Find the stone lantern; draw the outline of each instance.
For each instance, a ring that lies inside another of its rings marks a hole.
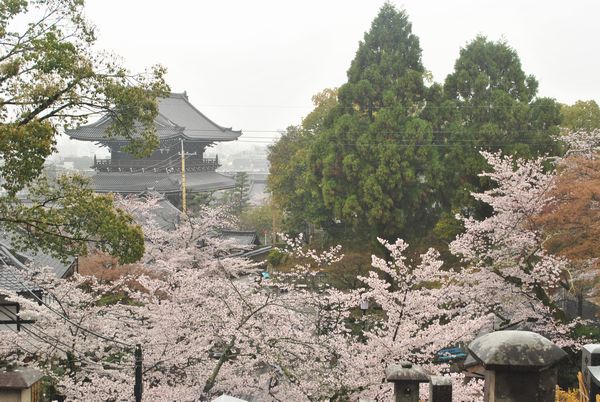
[[[582,347],[582,362],[581,371],[583,374],[584,380],[590,401],[595,401],[597,396],[600,395],[600,344],[589,344]]]
[[[474,340],[468,348],[475,359],[479,361],[485,369],[485,402],[555,402],[555,388],[557,381],[557,371],[556,364],[568,355],[565,352],[546,338],[536,333],[527,331],[498,331],[481,336]]]
[[[395,402],[419,402],[419,384],[429,382],[429,376],[424,369],[409,362],[402,362],[398,365],[392,365],[387,368],[385,372],[387,381],[394,383]]]
[[[446,376],[430,376],[429,398],[429,402],[452,402],[452,381],[450,377]]]

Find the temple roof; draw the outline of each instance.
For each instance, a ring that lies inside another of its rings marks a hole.
[[[189,101],[186,92],[182,93],[171,93],[169,97],[159,99],[159,113],[155,121],[156,132],[159,140],[163,140],[180,137],[193,141],[203,141],[207,142],[218,141],[230,141],[235,140],[243,133],[216,124],[192,105]],[[106,115],[94,123],[67,130],[67,134],[74,139],[88,141],[125,141],[124,137],[107,137],[106,133],[112,122],[112,118]]]
[[[27,265],[36,268],[42,268],[47,267],[51,268],[55,275],[59,278],[65,278],[72,270],[73,264],[77,263],[74,257],[68,257],[65,262],[63,262],[56,258],[48,254],[41,251],[18,251],[14,249],[12,239],[13,235],[0,227],[0,256],[5,255],[5,252],[1,249],[5,247],[7,251],[15,257],[22,260]],[[0,273],[0,284],[2,281],[2,273]]]
[[[116,193],[140,193],[146,191],[155,191],[161,193],[177,193],[181,191],[181,173],[153,173],[149,172],[141,173],[125,173],[113,172],[107,173],[101,172],[91,177],[92,182],[92,186],[96,192],[103,193],[113,192]],[[214,191],[224,189],[232,188],[236,185],[234,179],[215,172],[186,172],[186,187],[189,191],[196,192]]]

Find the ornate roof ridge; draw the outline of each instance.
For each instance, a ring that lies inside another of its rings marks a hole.
[[[171,97],[177,97],[183,99],[193,110],[199,114],[209,122],[224,132],[226,131],[230,131],[236,133],[240,133],[241,135],[241,130],[233,130],[232,127],[227,128],[216,123],[199,110],[190,102],[188,97],[187,95],[187,91],[182,92],[184,93],[171,93]]]
[[[235,130],[219,125],[209,118],[194,106],[189,100],[186,92],[180,93],[172,92],[166,97],[159,99],[159,110],[154,122],[159,140],[167,139],[181,136],[183,138],[190,141],[206,141],[210,142],[235,140],[242,134],[242,130]],[[112,142],[128,141],[128,138],[106,136],[107,127],[111,122],[112,118],[111,114],[107,113],[94,122],[66,130],[66,134],[75,139],[89,141]]]

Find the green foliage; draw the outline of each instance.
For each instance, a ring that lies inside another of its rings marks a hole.
[[[267,261],[271,266],[276,267],[284,263],[287,257],[287,254],[283,252],[276,248],[275,248],[271,250],[267,256]]]
[[[312,96],[312,101],[315,108],[302,120],[302,129],[308,132],[313,133],[319,132],[319,130],[323,128],[327,117],[329,113],[337,104],[337,96],[338,88],[327,88],[322,91]]]
[[[106,56],[94,52],[94,28],[83,18],[83,0],[7,0],[0,3],[0,150],[2,185],[7,194],[0,199],[0,221],[18,233],[27,235],[22,242],[24,246],[51,251],[55,254],[85,253],[87,241],[95,241],[100,249],[116,253],[122,261],[132,260],[141,256],[142,231],[133,227],[124,213],[113,209],[111,199],[105,196],[93,196],[84,181],[78,178],[59,180],[59,188],[52,188],[46,183],[36,181],[40,175],[44,161],[55,149],[55,140],[60,131],[87,121],[88,117],[107,113],[114,119],[108,134],[132,140],[129,152],[147,156],[158,143],[154,127],[154,120],[158,112],[157,97],[166,95],[169,90],[163,79],[165,69],[157,66],[142,74],[132,74]],[[30,190],[33,206],[20,203],[15,193],[26,188]],[[21,20],[37,18],[25,26]]]
[[[141,306],[142,304],[138,301],[132,300],[126,292],[122,291],[117,291],[105,294],[100,297],[96,303],[99,306],[107,306],[116,304],[129,305]]]
[[[308,148],[313,140],[313,134],[299,127],[291,126],[283,133],[278,142],[269,148],[270,172],[267,185],[272,194],[272,201],[274,206],[283,212],[283,231],[301,232],[305,231],[307,222],[318,222],[329,215],[322,202],[321,195],[315,185],[308,168]]]
[[[12,195],[21,190],[33,178],[38,176],[42,170],[45,159],[54,149],[54,138],[56,133],[51,124],[47,122],[33,121],[24,125],[6,124],[0,123],[0,154],[4,162],[0,167],[0,174],[3,180],[2,187]]]
[[[194,213],[217,202],[214,192],[206,192],[194,193],[188,190],[187,193],[187,205],[189,212]]]
[[[595,129],[600,129],[600,108],[594,100],[584,101],[579,100],[573,105],[562,105],[560,112],[560,114],[562,121],[561,126],[570,131],[579,131],[577,130],[591,131]]]
[[[600,342],[600,328],[596,325],[590,325],[578,324],[573,328],[572,335],[575,338],[581,338],[589,340],[591,342]]]
[[[559,132],[560,106],[551,98],[536,98],[538,84],[534,77],[523,72],[517,53],[504,42],[492,42],[480,36],[463,48],[453,70],[443,85],[431,83],[431,76],[422,65],[419,39],[412,33],[407,14],[386,2],[362,41],[348,71],[348,81],[336,92],[327,90],[313,98],[316,108],[299,127],[290,127],[270,150],[271,171],[268,182],[275,202],[284,212],[284,227],[301,232],[311,223],[323,228],[335,242],[351,241],[367,244],[377,236],[400,237],[415,241],[432,235],[443,244],[462,229],[452,217],[457,211],[481,217],[491,213],[486,207],[473,201],[470,192],[489,188],[489,182],[477,175],[488,167],[478,151],[483,150],[498,151],[527,158],[543,154],[557,155],[561,150],[553,138]]]
[[[478,37],[461,50],[453,72],[445,80],[443,93],[426,113],[439,135],[439,142],[449,145],[443,148],[444,177],[443,201],[444,207],[484,217],[488,212],[486,208],[470,200],[470,191],[481,191],[490,185],[477,175],[487,168],[479,150],[500,151],[526,159],[544,154],[557,155],[561,150],[553,138],[559,132],[560,106],[551,98],[536,98],[538,83],[534,77],[523,72],[517,52],[504,41],[493,42],[482,36]]]
[[[245,172],[237,172],[234,177],[235,179],[235,188],[224,193],[220,203],[227,205],[230,208],[232,213],[237,216],[241,215],[243,211],[247,208],[249,200],[250,184],[250,180],[248,174]]]
[[[538,85],[537,81],[532,75],[526,76],[522,69],[517,53],[505,42],[490,42],[483,36],[478,36],[475,40],[471,41],[466,47],[461,49],[459,58],[456,62],[454,72],[447,77],[444,87],[449,97],[467,102],[488,101],[502,94],[509,94],[512,99],[525,103],[532,101],[537,91]],[[482,118],[484,122],[491,113],[507,113],[506,109],[492,112],[484,108],[478,110],[468,111],[472,116]]]
[[[43,177],[36,180],[35,184],[31,186],[27,203],[22,203],[18,198],[8,195],[0,198],[0,213],[4,227],[11,230],[17,235],[14,240],[15,244],[19,249],[47,251],[59,258],[69,255],[86,255],[89,242],[93,243],[98,249],[109,253],[118,258],[120,263],[130,263],[140,259],[144,251],[144,243],[142,230],[123,210],[114,208],[112,196],[96,194],[89,187],[88,179],[78,176],[60,176],[55,183],[50,183]]]
[[[273,222],[280,213],[274,208],[272,204],[264,204],[266,205],[252,206],[244,210],[239,217],[239,225],[241,230],[254,230],[261,236],[266,234],[271,235],[273,231]]]
[[[421,62],[421,51],[418,39],[411,31],[411,25],[405,12],[396,10],[391,4],[385,4],[372,24],[370,32],[366,33],[348,72],[348,82],[339,89],[339,103],[326,119],[323,130],[315,138],[309,150],[309,162],[314,181],[322,197],[324,206],[330,212],[329,221],[338,223],[323,226],[328,230],[350,230],[352,237],[401,236],[412,234],[426,227],[437,214],[434,196],[439,174],[439,156],[435,147],[430,146],[434,139],[431,124],[418,116],[426,103],[425,70]]]
[[[339,90],[327,88],[311,98],[315,107],[303,120],[301,126],[291,126],[283,133],[278,142],[269,148],[270,173],[268,179],[268,187],[272,193],[272,202],[275,209],[283,213],[282,227],[277,228],[289,232],[299,233],[306,231],[308,222],[317,222],[322,225],[329,220],[330,212],[325,206],[316,181],[309,168],[309,149],[315,138],[325,125],[331,110],[338,105],[337,94]]]
[[[463,231],[463,227],[462,222],[455,218],[455,216],[448,212],[444,212],[436,224],[432,231],[435,237],[438,239],[448,243],[455,239],[457,235]]]

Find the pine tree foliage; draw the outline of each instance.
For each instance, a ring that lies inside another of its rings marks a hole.
[[[326,119],[324,128],[312,144],[309,157],[310,169],[323,200],[324,206],[331,211],[330,220],[352,230],[355,235],[363,234],[372,236],[377,233],[387,236],[406,234],[405,229],[420,230],[435,214],[435,199],[433,195],[439,170],[437,149],[430,146],[434,139],[431,124],[419,117],[428,95],[424,82],[426,73],[421,61],[421,48],[404,11],[397,11],[391,4],[385,4],[381,9],[359,47],[348,73],[348,82],[338,89],[339,103]]]

